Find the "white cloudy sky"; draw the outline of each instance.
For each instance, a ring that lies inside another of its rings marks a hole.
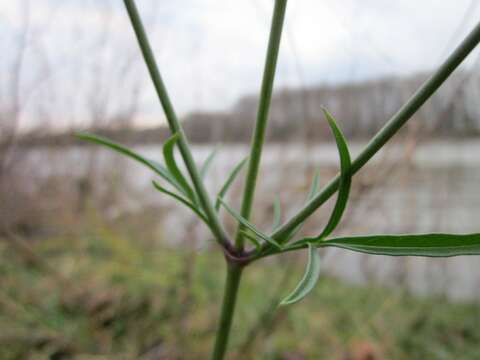
[[[392,74],[404,74],[431,69],[444,58],[480,18],[480,2],[469,0],[290,0],[287,10],[286,27],[283,39],[276,87],[293,87],[358,80]],[[137,4],[146,20],[160,67],[178,112],[184,114],[195,109],[214,110],[226,109],[235,103],[240,95],[257,91],[259,87],[273,2],[272,0],[138,0]],[[63,111],[59,98],[70,96],[78,83],[79,73],[98,73],[110,68],[99,64],[122,62],[137,51],[136,46],[121,0],[30,0],[31,36],[41,38],[43,61],[54,69],[58,89],[55,93],[58,111]],[[3,53],[13,52],[25,14],[22,10],[27,0],[9,1],[0,0],[0,25]],[[149,84],[142,64],[139,60],[133,76],[145,80],[142,95],[142,119],[158,119],[159,109],[153,101],[154,95]],[[28,69],[24,79],[35,78],[35,73],[40,71],[37,59],[39,52],[32,48],[26,53]],[[105,83],[122,84],[121,72],[109,71],[97,86]],[[97,49],[108,18],[108,33],[106,50]],[[29,87],[26,79],[23,87]]]

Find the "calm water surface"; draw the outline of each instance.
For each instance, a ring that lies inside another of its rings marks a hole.
[[[480,232],[480,141],[444,142],[439,141],[417,146],[413,152],[405,143],[390,146],[376,157],[355,179],[356,186],[346,216],[338,233],[347,234],[425,232]],[[457,300],[477,298],[480,294],[480,257],[459,257],[446,259],[400,258],[364,255],[336,249],[325,250],[324,268],[333,274],[359,284],[369,281],[402,283],[415,293],[440,293]],[[137,209],[147,205],[163,206],[169,210],[162,223],[162,231],[168,232],[167,238],[179,239],[190,231],[194,220],[190,214],[163,197],[152,192],[151,173],[132,162],[121,158],[105,150],[92,151],[86,148],[73,148],[66,150],[48,150],[32,152],[29,158],[38,177],[55,173],[81,177],[90,158],[98,171],[113,168],[126,178],[129,190],[121,197],[112,213]],[[271,204],[275,196],[279,196],[286,214],[291,214],[302,205],[314,167],[319,166],[323,185],[337,172],[338,157],[334,143],[310,147],[300,145],[271,145],[265,149],[255,211],[258,225],[266,230],[271,222]],[[212,194],[222,185],[226,173],[247,154],[246,146],[221,146],[206,182]],[[329,211],[319,211],[305,227],[307,233],[313,234],[321,228]],[[161,146],[144,146],[137,149],[145,155],[161,160]],[[212,150],[212,146],[196,146],[193,151],[200,164]],[[232,191],[231,203],[237,205],[241,187],[239,183]],[[195,231],[200,240],[208,235],[199,224]],[[352,153],[357,154],[365,144],[357,143],[352,145]],[[99,181],[98,187],[110,186]],[[45,165],[37,167],[41,160]]]

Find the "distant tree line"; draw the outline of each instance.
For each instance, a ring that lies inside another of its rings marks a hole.
[[[306,89],[293,89],[285,88],[277,91],[272,100],[269,125],[269,140],[274,142],[293,141],[311,142],[329,137],[330,133],[322,115],[321,107],[325,106],[338,120],[347,136],[352,139],[362,139],[370,137],[383,126],[390,116],[394,114],[428,76],[428,74],[418,74],[408,77],[390,77],[360,82],[337,85],[323,85]],[[412,122],[418,132],[429,136],[454,137],[475,136],[480,133],[480,108],[477,103],[480,98],[480,76],[471,72],[460,72],[454,76],[441,89],[415,116],[416,120]],[[249,142],[257,108],[257,96],[252,94],[242,97],[228,112],[194,112],[184,117],[183,122],[190,141],[197,143],[220,142]],[[156,143],[165,140],[169,135],[168,129],[162,126],[139,130],[127,125],[118,127],[118,121],[110,120],[108,126],[90,130],[125,143],[136,144]],[[27,135],[23,140],[23,145],[63,145],[72,143],[73,137],[69,134],[45,135],[41,138]]]
[[[380,129],[385,123],[406,101],[426,78],[429,74],[418,74],[402,78],[394,77],[337,85],[325,85],[304,89],[283,89],[277,92],[273,98],[269,126],[269,136],[271,141],[283,141],[290,139],[303,141],[327,138],[330,134],[322,115],[321,107],[325,106],[336,117],[349,138],[368,138]],[[479,105],[480,93],[480,76],[472,73],[459,72],[415,115],[417,119],[413,122],[420,132],[433,136],[455,136],[478,135],[480,131],[480,109]],[[185,127],[191,140],[197,142],[247,142],[250,138],[257,106],[257,95],[248,95],[241,98],[229,112],[221,113],[193,113],[185,118]]]

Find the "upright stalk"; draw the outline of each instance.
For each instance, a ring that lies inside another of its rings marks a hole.
[[[253,202],[258,172],[264,141],[271,99],[280,44],[287,2],[287,0],[276,0],[273,14],[268,47],[256,120],[254,133],[252,141],[245,187],[244,192],[241,213],[244,218],[249,219]],[[232,262],[227,260],[228,269],[221,313],[212,360],[223,360],[227,348],[235,307],[242,271],[242,267]],[[241,225],[239,225],[235,243],[237,250],[243,250],[244,245],[241,233]]]
[[[210,226],[218,242],[225,246],[228,242],[228,236],[223,227],[215,211],[211,202],[191,153],[187,139],[182,127],[177,117],[160,73],[140,16],[134,0],[123,0],[132,24],[146,64],[159,99],[162,105],[171,132],[179,135],[178,143],[179,149],[192,181],[194,187],[211,226]]]
[[[228,264],[228,269],[225,286],[221,315],[216,335],[215,347],[211,359],[214,360],[222,360],[226,352],[233,318],[235,310],[235,306],[242,273],[242,267],[238,266],[239,265]]]
[[[269,42],[264,70],[259,102],[254,134],[252,140],[248,168],[242,202],[241,214],[245,219],[249,220],[251,213],[259,167],[265,136],[272,94],[276,68],[287,2],[287,0],[276,0],[271,25]],[[235,242],[237,249],[243,249],[244,243],[241,233],[242,225],[239,225]]]

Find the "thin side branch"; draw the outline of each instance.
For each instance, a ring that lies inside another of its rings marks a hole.
[[[352,163],[351,168],[352,175],[358,172],[401,128],[438,89],[457,68],[480,42],[480,22],[439,68],[417,91],[407,102],[386,124],[372,139],[358,156]],[[304,221],[317,209],[327,201],[338,189],[340,181],[340,175],[337,175],[334,179],[296,214],[274,232],[271,237],[281,243],[282,238]]]
[[[192,181],[194,187],[210,224],[217,241],[223,246],[230,242],[228,236],[221,223],[214,209],[191,153],[187,138],[175,112],[157,65],[152,49],[147,36],[140,16],[134,0],[123,0],[133,27],[146,64],[158,96],[166,116],[171,132],[179,135],[178,143],[179,149]]]

